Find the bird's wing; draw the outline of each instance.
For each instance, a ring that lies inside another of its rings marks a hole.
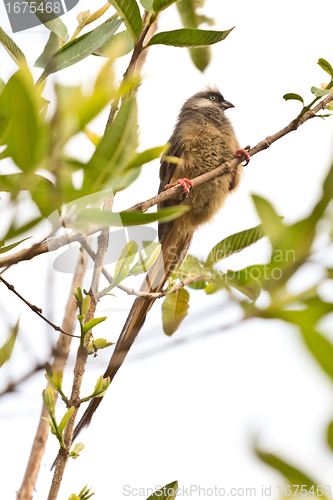
[[[165,190],[164,186],[170,182],[176,169],[177,165],[178,164],[163,160],[162,159],[160,167],[160,184],[158,194]],[[181,158],[183,151],[183,144],[179,142],[172,144],[172,138],[170,139],[171,145],[167,153],[167,156],[172,157],[172,156],[176,157]],[[171,200],[166,200],[159,205],[159,208],[165,207],[174,204],[169,201]]]

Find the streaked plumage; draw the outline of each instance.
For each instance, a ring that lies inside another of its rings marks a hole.
[[[224,111],[234,106],[224,99],[218,90],[208,89],[207,91],[199,92],[187,100],[180,111],[174,131],[169,141],[170,145],[167,156],[176,156],[182,160],[180,164],[170,163],[162,159],[160,170],[160,192],[165,189],[165,185],[175,182],[180,178],[192,179],[219,166],[224,162],[232,160],[240,147],[229,119],[225,116]],[[180,265],[186,254],[194,232],[199,226],[209,221],[223,205],[230,191],[238,184],[242,169],[239,165],[236,177],[229,173],[211,180],[191,190],[188,197],[184,195],[166,200],[160,207],[182,204],[189,205],[191,210],[173,221],[159,225],[159,238],[162,245],[162,256],[145,279],[141,289],[151,291],[160,291],[176,265]],[[104,376],[113,379],[138,334],[155,299],[136,298],[120,335]],[[89,424],[92,416],[103,398],[97,398],[91,401],[82,418],[75,429],[73,438],[74,440],[82,429]]]

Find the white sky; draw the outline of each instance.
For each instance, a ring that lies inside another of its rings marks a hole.
[[[177,345],[178,339],[195,337],[237,317],[237,309],[223,309],[224,293],[208,297],[202,292],[192,291],[189,316],[171,340],[162,332],[160,304],[155,305],[136,343],[94,418],[93,425],[80,436],[86,447],[78,460],[69,462],[59,496],[63,500],[89,483],[97,498],[122,498],[124,485],[134,488],[154,488],[177,479],[184,488],[197,485],[206,488],[256,488],[257,494],[251,498],[262,498],[261,487],[272,487],[272,498],[279,498],[277,486],[284,483],[283,477],[256,459],[251,449],[255,435],[263,448],[286,459],[323,485],[332,483],[333,458],[325,443],[326,426],[333,416],[332,386],[305,348],[296,328],[280,322],[253,321],[234,329]],[[316,63],[321,56],[333,64],[331,32],[332,2],[323,0],[317,7],[311,2],[220,1],[206,0],[204,13],[216,19],[215,29],[236,28],[226,40],[212,47],[212,60],[204,76],[193,66],[186,49],[157,46],[150,48],[143,73],[144,80],[138,95],[141,150],[164,144],[170,136],[180,107],[185,100],[208,83],[217,84],[225,97],[236,106],[228,112],[242,146],[255,144],[289,123],[300,110],[300,102],[284,102],[282,96],[288,92],[300,93],[308,103],[312,99],[311,86],[319,86],[329,78]],[[255,193],[267,198],[289,223],[307,215],[320,195],[322,182],[332,161],[333,120],[314,119],[253,158],[245,170],[245,178],[240,188],[210,225],[197,232],[190,252],[204,258],[213,245],[230,234],[256,225],[259,221],[249,193]],[[10,470],[1,483],[1,498],[12,499],[20,486],[41,409],[41,392],[46,382],[40,372],[20,387],[19,392],[1,399],[2,448],[0,470]],[[5,276],[28,300],[40,307],[57,325],[61,322],[72,276],[52,272],[53,255],[45,255],[11,269]],[[3,370],[3,385],[12,373],[24,373],[32,357],[42,360],[54,333],[20,302],[1,286],[1,344],[5,340],[9,327],[21,313],[21,329],[14,356]],[[95,329],[95,335],[116,341],[132,300],[119,291],[116,298],[106,298],[97,315],[109,314],[108,321]],[[129,189],[117,195],[115,209],[126,208],[155,194],[159,185],[157,162],[144,167],[141,177]],[[49,79],[67,85],[89,84],[103,61],[99,58],[89,58]],[[12,36],[32,65],[42,50],[48,36],[47,30],[40,27]],[[46,499],[52,475],[49,470],[57,451],[57,440],[50,438],[33,499]],[[267,259],[267,247],[260,243],[230,259],[226,266],[237,269]],[[108,362],[109,352],[103,352],[95,359],[89,360],[83,391],[88,393]],[[81,0],[78,6],[62,18],[72,34],[77,13],[89,8],[93,11],[105,3]],[[159,31],[181,28],[176,7],[172,6],[160,16]],[[0,77],[6,81],[17,68],[0,46]],[[82,136],[71,144],[71,153],[86,161],[92,150]],[[90,127],[97,133],[103,132],[108,110]],[[0,3],[0,25],[11,35],[4,5]],[[312,266],[304,278],[304,286],[316,277],[318,266]],[[70,388],[74,350],[65,376],[67,392]],[[119,79],[128,64],[127,56],[117,63]],[[44,95],[53,98],[49,82]],[[57,408],[59,417],[65,412],[62,403]],[[198,493],[192,493],[191,498],[199,498]],[[89,276],[84,285],[89,288]],[[140,276],[133,286],[139,286]]]

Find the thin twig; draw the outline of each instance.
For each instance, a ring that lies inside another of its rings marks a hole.
[[[154,297],[157,298],[163,295],[159,293],[151,293],[139,291],[136,291],[132,288],[127,287],[121,284],[116,287],[123,291],[129,295],[133,295],[150,298]],[[85,250],[94,262],[96,261],[96,254],[88,243],[88,239],[84,235],[80,235],[79,241],[84,250]],[[111,285],[114,281],[113,278],[104,266],[103,266],[101,271],[104,276]]]
[[[69,456],[76,416],[80,405],[80,392],[86,364],[89,352],[88,347],[92,333],[91,329],[86,335],[84,339],[84,345],[80,345],[78,349],[74,370],[73,384],[69,406],[74,406],[74,410],[64,432],[64,438],[65,450],[60,450],[54,464],[55,469],[49,493],[48,500],[56,500],[63,475]],[[96,307],[99,299],[98,292],[98,287],[102,270],[102,264],[108,244],[109,227],[102,230],[98,240],[98,246],[91,285],[89,293],[90,299],[90,306],[88,311],[85,316],[85,324],[94,318]],[[106,198],[104,206],[104,210],[108,211],[112,210],[113,196]]]
[[[72,337],[80,338],[80,336],[74,335],[69,333],[65,331],[60,327],[56,325],[46,318],[42,313],[42,309],[41,309],[27,301],[24,297],[15,290],[14,286],[10,284],[2,277],[0,279],[8,289],[9,290],[11,291],[19,298],[35,313],[55,330],[60,332],[65,335]]]
[[[130,76],[134,70],[142,52],[143,42],[151,26],[150,22],[146,24],[148,13],[146,10],[143,17],[143,22],[144,28],[138,39],[133,52],[129,65],[126,70],[123,76],[123,84]],[[116,113],[118,110],[119,105],[120,97],[118,97],[112,102],[109,116],[106,125],[106,130],[113,121]]]
[[[18,386],[27,380],[39,371],[45,369],[45,363],[41,363],[43,364],[37,364],[20,378],[12,382],[9,382],[7,386],[0,392],[0,398],[6,394],[13,392],[14,392],[17,387]]]
[[[44,452],[50,427],[45,418],[49,417],[46,407],[43,405],[41,416],[36,434],[33,443],[32,448],[22,484],[17,494],[17,500],[31,500],[34,490],[41,462]],[[77,264],[76,271],[74,275],[70,293],[67,303],[64,318],[62,324],[62,329],[68,331],[74,331],[76,320],[76,300],[71,290],[82,285],[86,263],[86,257],[81,254]],[[61,333],[56,346],[53,364],[53,368],[62,372],[66,363],[71,343],[71,337],[65,335]],[[56,399],[57,397],[57,392],[53,391]]]

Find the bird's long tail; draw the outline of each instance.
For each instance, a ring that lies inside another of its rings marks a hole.
[[[154,265],[149,271],[141,287],[141,291],[153,292],[157,292],[161,291],[166,281],[171,274],[176,265],[180,265],[186,254],[194,232],[184,232],[183,228],[178,230],[178,224],[176,223],[172,230],[163,239],[160,257]],[[146,316],[156,299],[150,298],[138,297],[134,302],[118,340],[108,366],[104,374],[104,378],[109,377],[111,382],[122,364],[135,339],[144,323]],[[103,398],[94,398],[90,402],[86,410],[74,431],[73,440],[78,436],[82,429],[89,425],[93,414],[101,402]]]

